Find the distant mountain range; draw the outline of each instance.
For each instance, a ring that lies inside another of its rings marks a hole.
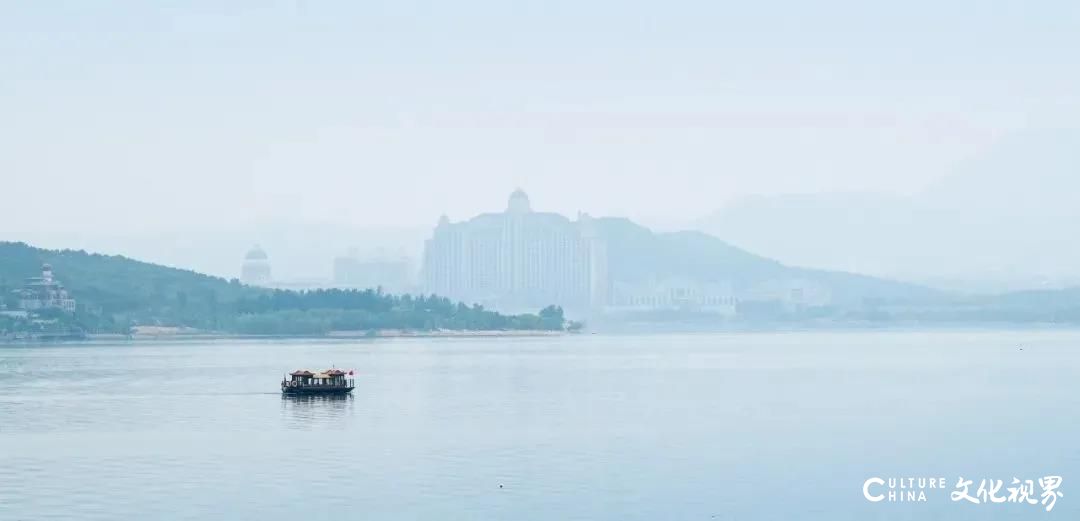
[[[699,283],[720,283],[729,285],[738,294],[744,294],[757,286],[774,282],[789,282],[796,286],[817,286],[829,292],[833,304],[843,306],[859,306],[866,300],[925,301],[942,298],[942,293],[918,285],[849,273],[793,267],[746,251],[705,233],[697,231],[655,233],[624,218],[600,218],[595,221],[598,232],[607,245],[610,278],[615,282],[636,283],[659,279],[683,279]]]
[[[956,173],[910,197],[875,194],[812,194],[744,198],[699,221],[695,227],[747,249],[792,264],[858,272],[921,282],[943,288],[977,292],[1057,288],[1080,284],[1080,242],[1072,239],[1071,229],[1080,221],[1080,130],[1029,132],[1001,140],[991,152],[973,160]]]

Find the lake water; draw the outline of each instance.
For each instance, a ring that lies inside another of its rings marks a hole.
[[[377,519],[631,520],[638,519],[837,520],[1078,519],[1080,510],[1080,332],[1004,332],[761,333],[621,336],[586,335],[554,338],[232,342],[0,347],[0,520],[186,519],[260,520]],[[972,496],[982,479],[1033,479],[1060,474],[1063,494],[1049,514],[1039,505],[957,503],[948,498],[960,476],[973,480]],[[284,371],[331,366],[358,370],[355,394],[347,400],[286,399],[277,390]],[[945,477],[948,489],[928,491],[925,503],[869,503],[862,494],[864,480],[873,477]]]

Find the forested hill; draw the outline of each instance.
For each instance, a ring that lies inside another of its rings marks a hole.
[[[220,310],[243,297],[252,297],[264,291],[200,273],[142,262],[124,257],[88,253],[84,251],[38,249],[22,243],[0,242],[0,289],[9,300],[12,290],[21,286],[25,278],[39,276],[43,263],[51,264],[57,280],[63,284],[76,299],[82,318],[104,327],[115,320],[137,323],[153,323],[164,320],[194,327],[212,327]]]
[[[393,296],[374,290],[322,290],[299,292],[262,289],[194,272],[141,262],[120,256],[93,254],[82,251],[38,249],[22,243],[0,242],[0,292],[9,310],[19,306],[11,291],[23,286],[25,278],[39,276],[43,263],[52,265],[55,278],[66,287],[78,305],[74,316],[56,314],[48,318],[60,320],[64,326],[87,332],[124,332],[137,325],[152,325],[186,327],[207,331],[255,334],[292,334],[317,335],[336,330],[403,329],[421,330],[444,329],[562,329],[565,324],[562,308],[549,307],[536,314],[504,315],[476,306],[468,306],[435,296]],[[0,316],[0,334],[28,326]]]

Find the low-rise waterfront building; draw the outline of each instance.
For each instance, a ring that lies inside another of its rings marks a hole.
[[[617,281],[613,283],[610,303],[605,309],[611,313],[665,311],[680,311],[705,313],[728,317],[736,315],[738,301],[729,284],[711,283],[704,283],[682,278],[669,278],[634,284]]]
[[[826,306],[832,303],[832,292],[824,285],[810,281],[796,278],[781,278],[760,283],[749,290],[743,300],[759,302],[772,302],[779,303],[785,310],[797,310],[807,308]]]

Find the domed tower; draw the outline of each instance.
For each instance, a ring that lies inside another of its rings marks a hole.
[[[529,199],[526,193],[519,188],[512,192],[509,198],[507,213],[516,214],[522,214],[531,212],[531,207]]]
[[[260,246],[256,245],[246,253],[242,266],[241,273],[241,281],[246,284],[253,285],[266,285],[272,281],[270,263],[266,253]]]

